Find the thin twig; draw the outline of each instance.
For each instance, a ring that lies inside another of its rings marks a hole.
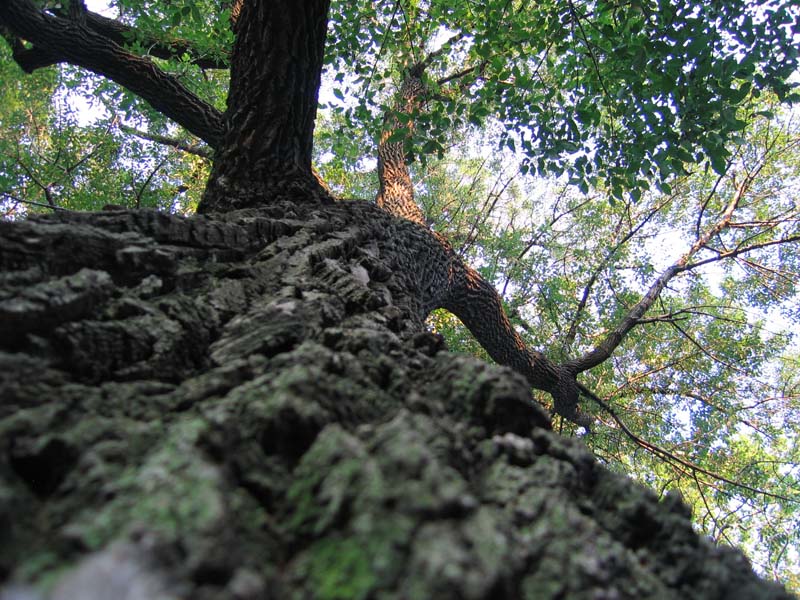
[[[704,474],[717,480],[747,491],[761,495],[778,499],[788,502],[800,503],[800,498],[793,498],[759,489],[740,482],[735,481],[715,472],[704,468],[692,462],[677,456],[671,452],[657,445],[647,441],[633,433],[611,407],[608,403],[601,399],[584,385],[578,382],[577,386],[581,393],[592,400],[608,413],[621,429],[634,443],[654,455],[670,463],[675,462],[695,472]]]
[[[56,205],[52,205],[23,199],[11,194],[7,192],[0,192],[0,194],[9,200],[13,202],[22,203],[24,204],[46,208],[56,211],[75,212],[75,211]]]

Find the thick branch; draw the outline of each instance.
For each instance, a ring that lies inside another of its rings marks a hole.
[[[118,21],[90,11],[86,11],[84,25],[98,34],[123,47],[137,39],[147,48],[148,55],[164,59],[169,59],[186,55],[190,57],[189,62],[203,69],[224,69],[229,68],[229,57],[200,56],[191,42],[187,40],[161,40],[147,37],[143,39],[140,33],[135,29]],[[43,48],[37,47],[27,48],[21,47],[14,50],[14,58],[21,68],[29,73],[37,69],[55,64],[62,61],[58,54]],[[55,13],[61,16],[65,16],[62,11]]]
[[[441,86],[445,84],[462,78],[476,71],[479,71],[487,65],[489,61],[484,61],[476,65],[474,65],[452,73],[437,80],[437,84]]]
[[[589,429],[590,420],[578,412],[578,393],[574,372],[570,368],[553,364],[541,352],[529,350],[510,322],[495,288],[457,255],[444,237],[425,231],[437,241],[436,255],[443,251],[446,267],[440,277],[435,279],[429,291],[435,300],[431,308],[444,308],[457,316],[470,331],[495,362],[511,367],[526,378],[531,386],[551,394],[554,401],[554,411],[572,422]],[[392,214],[426,227],[424,216],[414,199],[413,184],[405,159],[405,140],[413,126],[412,115],[426,91],[421,78],[426,64],[419,63],[408,70],[401,87],[395,110],[388,115],[378,148],[378,171],[380,187],[376,200],[377,204]],[[408,123],[402,124],[396,113],[407,116]],[[424,260],[434,262],[433,256],[426,256]]]
[[[181,39],[171,40],[163,40],[146,37],[142,39],[140,34],[134,29],[116,20],[108,18],[87,10],[86,17],[86,23],[91,29],[122,46],[126,45],[132,40],[139,40],[147,49],[147,53],[152,56],[163,59],[170,59],[187,55],[190,63],[204,69],[226,69],[230,67],[230,57],[226,54],[221,57],[199,55],[191,41]]]
[[[29,0],[4,0],[0,5],[0,23],[15,35],[29,41],[59,62],[65,62],[82,67],[116,82],[144,99],[156,109],[214,147],[220,144],[224,128],[221,114],[212,106],[201,100],[170,75],[162,71],[148,59],[139,57],[126,51],[118,44],[84,24],[55,16],[41,11]]]
[[[452,45],[466,37],[466,32],[462,31],[445,40],[439,48],[429,53],[425,58],[420,61],[419,66],[423,71],[432,64],[434,60],[440,56],[446,51],[450,49]]]
[[[447,243],[440,238],[441,243],[451,252],[450,286],[442,307],[456,315],[470,331],[495,362],[508,366],[524,376],[532,387],[548,392],[554,399],[554,412],[588,430],[591,424],[589,419],[578,411],[578,389],[574,371],[567,365],[555,365],[540,352],[529,349],[511,324],[502,305],[502,301],[493,286],[476,271],[458,258]]]

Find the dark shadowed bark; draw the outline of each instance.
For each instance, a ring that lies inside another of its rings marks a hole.
[[[224,69],[229,67],[228,57],[197,56],[192,44],[185,40],[167,40],[144,38],[134,29],[118,21],[90,11],[86,11],[82,16],[82,23],[89,29],[110,41],[123,47],[136,40],[146,47],[149,56],[166,59],[189,55],[189,61],[202,69]],[[13,56],[18,65],[29,73],[35,70],[61,62],[68,62],[68,57],[59,54],[52,46],[44,47],[26,47],[20,43],[16,44],[12,43]],[[69,13],[60,5],[53,10],[54,15],[65,17]]]
[[[244,2],[235,26],[236,37],[231,70],[231,82],[226,115],[227,129],[216,159],[200,212],[222,211],[237,207],[262,205],[279,196],[328,196],[312,174],[311,163],[314,126],[323,58],[329,0],[312,0],[305,2]]]

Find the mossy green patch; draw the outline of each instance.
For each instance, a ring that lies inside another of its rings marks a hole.
[[[413,519],[388,513],[381,515],[365,516],[355,519],[350,535],[338,534],[321,539],[302,552],[293,567],[293,577],[305,582],[306,591],[316,598],[327,600],[354,599],[373,597],[378,588],[391,588],[402,571],[414,526]]]
[[[287,500],[292,509],[288,523],[289,529],[301,534],[317,535],[326,530],[345,511],[356,501],[356,495],[363,498],[375,496],[381,485],[380,475],[374,467],[364,446],[359,440],[338,426],[330,426],[322,431],[295,471],[294,480],[288,491]]]
[[[120,532],[142,525],[170,539],[190,531],[209,531],[219,524],[225,509],[221,491],[221,475],[217,467],[204,460],[195,443],[205,425],[199,420],[184,420],[175,425],[164,443],[149,456],[142,465],[129,467],[123,471],[110,488],[115,498],[101,509],[88,511],[68,527],[72,534],[79,536],[89,548],[96,549],[119,536]]]
[[[19,568],[15,573],[15,578],[21,581],[35,581],[42,589],[46,589],[52,585],[64,571],[68,567],[63,558],[55,552],[45,551],[37,552],[29,556],[21,563]]]
[[[375,585],[377,580],[371,565],[372,552],[370,548],[362,544],[363,540],[327,538],[322,540],[310,548],[301,570],[307,578],[313,595],[321,600],[355,600],[366,598]]]

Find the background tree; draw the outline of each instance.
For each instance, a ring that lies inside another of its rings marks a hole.
[[[234,193],[240,206],[251,205],[255,198],[264,197],[260,194],[265,193],[270,196],[289,194],[302,193],[307,190],[313,194],[319,194],[312,180],[305,177],[302,173],[306,172],[310,166],[310,145],[308,140],[302,142],[302,136],[293,136],[289,139],[294,143],[301,141],[297,152],[286,152],[284,147],[282,152],[274,152],[267,150],[265,154],[273,157],[254,171],[252,167],[252,158],[243,157],[242,148],[250,148],[253,143],[260,144],[262,139],[269,140],[271,136],[270,131],[266,131],[261,134],[254,136],[251,130],[241,124],[232,128],[228,133],[236,138],[222,142],[223,146],[230,148],[230,161],[224,157],[217,161],[218,169],[213,180],[216,184],[216,188],[212,187],[211,192],[208,196],[211,208],[216,207],[215,203],[222,201],[221,197],[229,193]],[[208,106],[201,106],[199,118],[193,113],[181,115],[187,120],[186,124],[200,135],[216,144],[219,138],[215,130],[218,116],[213,109]],[[185,88],[179,86],[175,87],[174,82],[167,79],[167,82],[176,93],[172,100],[177,100],[178,105],[195,107],[198,105],[192,101]],[[243,108],[238,117],[242,118],[244,124],[248,123],[248,115],[258,114],[253,108]],[[237,106],[237,102],[243,102],[246,107],[250,96],[244,87],[236,90],[243,94],[242,100],[232,102],[233,106]],[[265,177],[266,173],[273,172],[272,178],[276,171],[286,172],[286,177],[280,177],[278,181],[272,181]],[[291,104],[291,106],[311,106],[307,101],[308,95],[307,91],[299,95],[306,100]],[[275,122],[281,119],[272,119],[261,125],[273,130],[277,127],[280,131],[280,127]],[[611,170],[608,181],[613,193],[617,193],[613,181],[614,172]],[[723,136],[727,133],[740,127],[738,122],[726,131],[724,127],[719,128]],[[165,110],[174,114],[179,114],[174,107],[166,106]],[[571,12],[579,24],[581,15],[575,11]],[[289,123],[296,123],[303,118],[288,118]],[[242,42],[244,46],[252,50],[252,44]],[[605,151],[613,154],[613,144]],[[298,173],[294,182],[291,181],[293,172]],[[255,185],[250,181],[254,176],[258,179]],[[239,40],[248,38],[245,34],[240,34]],[[707,152],[708,156],[713,159],[713,153]],[[228,202],[231,198],[225,198],[223,202]],[[416,126],[413,131],[418,131],[420,127]],[[146,88],[142,93],[150,93]],[[389,28],[394,27],[390,20]],[[264,151],[263,145],[258,152]],[[230,185],[234,185],[235,189],[231,190]],[[626,148],[617,148],[620,152]],[[587,131],[591,131],[592,127],[588,127]],[[251,24],[246,19],[244,23]],[[267,186],[262,189],[257,186]],[[747,75],[746,68],[743,75]],[[85,58],[78,57],[79,61]],[[631,188],[635,191],[636,185]],[[234,81],[236,78],[234,68]],[[716,168],[720,166],[717,161]],[[242,56],[241,50],[238,56]],[[728,88],[729,92],[734,88]],[[34,35],[31,33],[24,36]],[[743,74],[738,72],[737,76]],[[235,110],[231,113],[237,114]],[[59,48],[55,48],[57,53]],[[272,93],[273,97],[277,94]]]

